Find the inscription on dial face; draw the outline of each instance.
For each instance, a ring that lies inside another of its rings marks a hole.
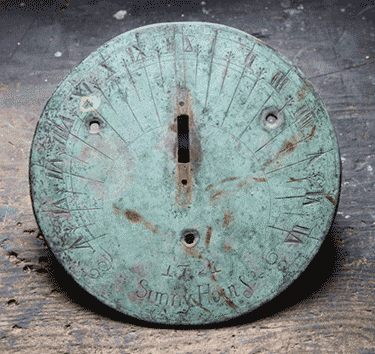
[[[325,105],[301,71],[263,42],[239,30],[221,25],[197,22],[155,24],[139,28],[115,37],[90,55],[64,79],[46,105],[38,123],[32,144],[30,164],[30,185],[35,216],[49,246],[63,266],[82,287],[106,304],[126,314],[147,321],[172,324],[203,324],[224,321],[249,312],[275,297],[300,275],[317,252],[333,221],[339,199],[341,171],[337,141]]]

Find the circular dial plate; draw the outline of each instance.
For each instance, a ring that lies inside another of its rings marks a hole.
[[[126,314],[148,321],[172,324],[202,324],[223,321],[251,311],[273,298],[290,284],[304,270],[318,250],[331,225],[339,198],[341,171],[336,137],[324,104],[302,72],[264,43],[242,31],[221,25],[197,22],[151,24],[120,35],[109,41],[84,60],[64,79],[46,105],[37,126],[32,145],[30,164],[30,182],[34,213],[49,246],[66,269],[82,287],[108,305]]]

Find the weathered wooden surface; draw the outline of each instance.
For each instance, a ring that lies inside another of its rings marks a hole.
[[[374,179],[375,157],[375,49],[374,8],[330,1],[298,4],[286,1],[270,3],[193,3],[186,9],[173,4],[146,5],[145,9],[129,4],[123,7],[107,2],[77,5],[65,5],[65,10],[54,10],[51,15],[40,13],[31,17],[28,11],[10,12],[0,8],[0,81],[0,263],[0,353],[304,353],[373,353],[375,349],[374,323],[375,269],[375,244],[372,233],[375,225],[375,183]],[[48,249],[37,227],[32,213],[28,181],[28,160],[30,144],[37,121],[46,102],[60,81],[74,65],[107,40],[122,32],[145,24],[187,20],[217,22],[255,34],[292,60],[311,80],[328,108],[340,145],[343,173],[341,197],[337,215],[331,231],[314,260],[300,278],[278,297],[254,312],[231,322],[191,329],[152,325],[122,315],[100,303],[81,289],[65,272]],[[111,16],[121,9],[127,10],[124,20],[117,20]]]

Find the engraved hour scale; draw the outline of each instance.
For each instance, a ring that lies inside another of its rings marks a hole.
[[[302,72],[265,43],[242,31],[222,25],[198,22],[171,22],[140,27],[115,37],[83,60],[62,82],[47,103],[38,123],[32,144],[30,162],[30,184],[34,212],[39,226],[51,250],[75,281],[104,303],[126,314],[147,321],[169,324],[202,324],[224,321],[251,311],[273,298],[291,284],[307,266],[317,252],[332,223],[337,207],[340,189],[341,167],[336,137],[324,104]]]

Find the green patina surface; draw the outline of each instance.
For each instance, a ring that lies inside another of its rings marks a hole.
[[[64,79],[48,102],[39,120],[32,145],[30,163],[30,186],[35,216],[49,246],[66,269],[80,285],[103,302],[126,314],[148,321],[171,324],[201,324],[223,321],[251,311],[273,298],[295,280],[314,257],[329,229],[336,212],[340,190],[340,160],[336,137],[324,104],[302,72],[264,43],[242,31],[221,25],[197,22],[155,24],[127,32],[106,43],[83,61]]]

